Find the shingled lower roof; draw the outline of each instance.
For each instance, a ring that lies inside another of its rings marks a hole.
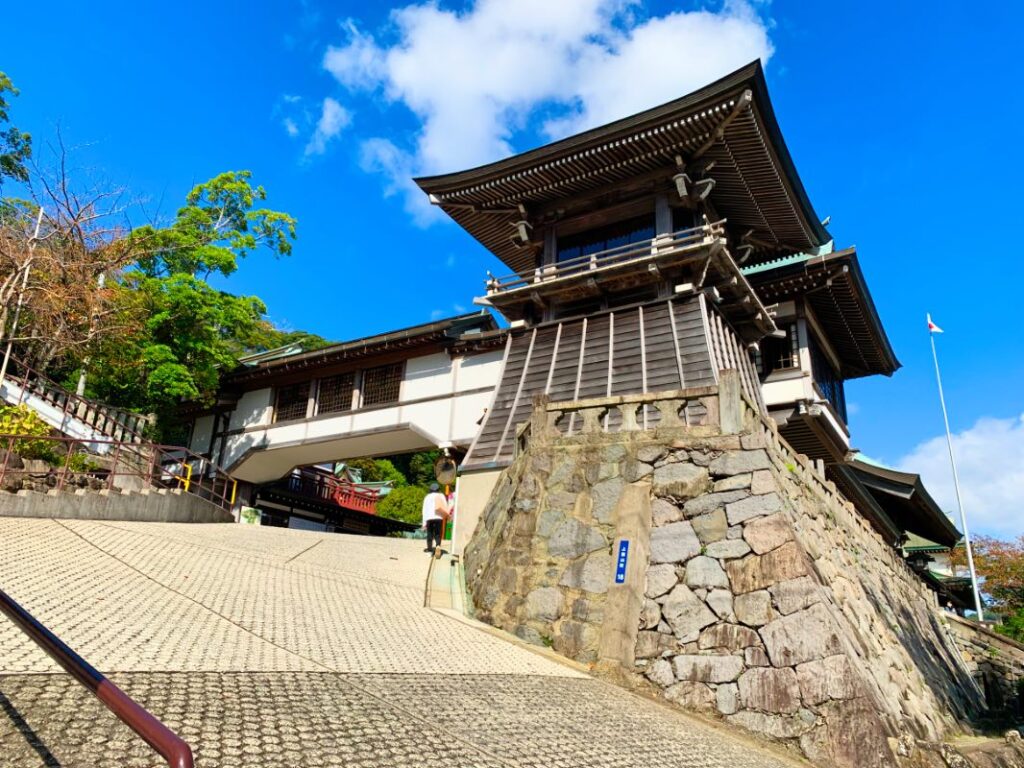
[[[811,308],[840,359],[842,378],[851,379],[876,374],[891,375],[900,367],[878,314],[859,265],[855,249],[851,248],[821,256],[795,255],[772,262],[745,268],[743,272],[764,304],[768,305],[802,296]]]
[[[687,160],[697,153],[715,164],[710,175],[717,181],[710,197],[717,211],[737,231],[754,230],[761,245],[751,258],[758,262],[796,251],[812,251],[830,240],[813,210],[789,154],[774,115],[760,63],[756,61],[710,85],[670,103],[515,156],[468,171],[416,179],[417,184],[475,238],[519,274],[534,269],[534,251],[513,243],[514,222],[521,218],[519,204],[529,209],[653,172],[664,171],[666,180],[676,171],[675,156]]]

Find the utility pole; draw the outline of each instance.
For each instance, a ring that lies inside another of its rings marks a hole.
[[[9,336],[0,372],[0,389],[3,385],[9,364],[13,343],[19,320],[35,249],[44,213],[44,209],[40,206],[34,232],[29,242],[29,256],[25,263],[23,277]]]

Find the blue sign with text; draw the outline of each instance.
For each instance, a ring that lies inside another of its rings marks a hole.
[[[619,584],[624,583],[625,580],[629,549],[629,540],[622,540],[619,545],[617,562],[616,566],[615,583]]]

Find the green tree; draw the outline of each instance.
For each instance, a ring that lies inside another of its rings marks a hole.
[[[270,338],[264,303],[256,296],[238,296],[213,288],[205,279],[214,274],[228,276],[237,270],[238,262],[262,245],[277,257],[290,254],[296,221],[286,214],[255,206],[267,196],[262,187],[252,186],[250,171],[227,172],[195,187],[169,227],[144,226],[128,235],[135,250],[142,253],[135,266],[124,271],[116,287],[118,310],[141,318],[137,331],[104,344],[93,357],[90,392],[100,398],[127,407],[157,413],[166,428],[180,400],[209,403],[217,390],[220,374],[234,367],[239,356],[259,349],[252,346]]]
[[[6,178],[24,182],[29,178],[26,163],[31,155],[31,135],[21,131],[10,123],[8,98],[20,94],[4,71],[0,71],[0,188]]]
[[[391,491],[377,503],[377,513],[382,516],[388,518],[419,525],[422,520],[422,504],[427,492],[423,487],[408,485]]]
[[[360,470],[362,481],[367,482],[384,482],[391,481],[394,488],[407,486],[407,479],[394,465],[389,459],[360,458],[347,462],[350,467]]]
[[[408,475],[410,483],[425,487],[436,481],[434,470],[434,464],[441,455],[441,450],[431,450],[413,454],[409,462],[409,470]]]

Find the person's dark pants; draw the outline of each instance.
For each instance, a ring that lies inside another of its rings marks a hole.
[[[427,548],[432,551],[437,547],[441,545],[442,537],[442,530],[443,522],[440,518],[427,521]]]

